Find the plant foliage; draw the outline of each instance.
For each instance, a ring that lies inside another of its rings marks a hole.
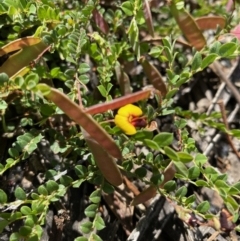
[[[4,185],[0,184],[0,229],[1,233],[19,221],[21,227],[10,235],[9,240],[41,240],[47,214],[51,205],[62,202],[71,188],[79,188],[83,182],[89,182],[97,187],[88,198],[90,203],[83,213],[89,219],[78,227],[83,236],[76,237],[75,241],[86,240],[102,240],[97,232],[105,228],[105,222],[100,212],[101,194],[114,192],[114,186],[122,184],[122,174],[139,179],[150,186],[131,201],[134,205],[144,202],[159,192],[177,205],[199,216],[205,220],[213,220],[216,215],[211,213],[209,201],[199,202],[194,194],[189,197],[187,188],[189,184],[214,190],[219,194],[229,212],[238,220],[239,206],[237,200],[240,190],[240,183],[226,184],[229,176],[220,173],[208,163],[208,158],[199,151],[187,128],[187,118],[199,124],[199,129],[208,126],[240,139],[240,132],[236,129],[229,130],[224,124],[219,123],[219,113],[213,113],[209,115],[182,109],[173,101],[180,88],[192,80],[195,74],[203,71],[217,61],[223,59],[232,59],[240,54],[240,42],[233,36],[226,38],[229,31],[236,23],[235,16],[225,10],[224,5],[210,5],[205,1],[199,1],[199,8],[193,12],[184,1],[173,0],[157,8],[149,6],[149,1],[132,0],[119,2],[110,1],[108,9],[97,0],[79,1],[49,1],[3,0],[0,6],[0,118],[1,122],[0,151],[1,155],[0,172],[1,178],[5,179],[9,172],[29,166],[35,166],[34,175],[42,174],[42,181],[27,188],[21,185],[13,185],[14,189],[11,194]],[[170,131],[159,132],[155,129],[144,127],[132,136],[128,136],[111,122],[114,118],[114,110],[127,104],[137,102],[149,124],[158,117],[174,115],[173,124],[179,139]],[[148,154],[135,154],[135,143],[149,150]],[[213,39],[204,35],[203,30],[214,29]],[[132,74],[131,67],[137,64],[141,68],[141,73]],[[58,125],[54,120],[59,117],[63,117],[62,129],[58,129]],[[44,168],[38,167],[35,163],[41,164],[40,159],[44,160]],[[146,165],[151,172],[151,176],[147,178]],[[153,17],[153,13],[160,16],[160,22]],[[207,18],[209,13],[215,15],[214,19]],[[147,82],[151,87],[143,90]],[[184,36],[186,40],[182,41],[178,36]],[[148,34],[149,38],[144,38],[143,33]]]

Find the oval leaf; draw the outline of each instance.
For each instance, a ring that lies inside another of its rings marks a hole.
[[[177,154],[179,158],[180,161],[184,163],[188,163],[192,161],[193,159],[193,158],[190,154],[183,152],[178,152]]]
[[[192,180],[195,179],[197,179],[198,178],[200,174],[200,170],[199,167],[195,166],[191,167],[188,171],[188,178]]]
[[[155,141],[159,147],[162,147],[167,146],[171,144],[173,140],[173,134],[171,133],[166,132],[162,132],[158,134],[153,138],[154,143]]]
[[[171,1],[170,8],[171,12],[173,15],[181,30],[190,44],[194,47],[199,51],[206,45],[206,41],[202,33],[198,27],[196,23],[192,17],[184,8],[178,9],[177,10],[176,3],[173,1]]]
[[[218,52],[221,57],[229,57],[235,52],[238,47],[239,46],[235,43],[231,42],[223,44],[219,49],[219,52]]]
[[[155,187],[151,186],[149,187],[143,191],[138,195],[135,197],[131,203],[131,205],[135,206],[136,205],[143,203],[147,201],[155,196],[157,192],[157,189]]]
[[[5,192],[1,189],[0,190],[0,204],[5,204],[7,201],[7,196]]]
[[[102,174],[106,179],[108,182],[115,186],[118,186],[122,184],[122,176],[120,170],[119,170],[113,157],[108,154],[100,145],[99,143],[94,140],[83,130],[83,134],[88,145],[94,157],[94,159]]]
[[[204,30],[215,29],[219,26],[222,30],[224,28],[226,23],[226,19],[224,17],[216,16],[208,16],[206,17],[202,17],[195,19],[197,26],[198,24],[199,29]]]
[[[155,89],[159,90],[161,94],[163,97],[166,96],[167,92],[167,89],[162,77],[159,71],[148,61],[143,57],[141,57],[140,62],[142,64],[143,70],[151,84],[153,85]]]
[[[103,230],[101,229],[105,228],[105,224],[103,219],[98,215],[97,215],[94,221],[94,225],[97,230]]]
[[[205,213],[209,210],[210,206],[210,205],[208,201],[204,201],[198,205],[196,209],[197,211],[201,213]]]
[[[14,192],[15,197],[20,200],[25,200],[26,198],[26,194],[22,188],[21,187],[17,187]]]

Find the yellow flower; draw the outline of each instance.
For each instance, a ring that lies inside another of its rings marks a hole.
[[[128,135],[134,135],[136,132],[136,128],[134,127],[145,127],[146,125],[146,119],[145,117],[141,117],[143,113],[142,114],[142,110],[138,107],[134,105],[130,104],[127,105],[122,107],[118,110],[118,111],[117,115],[116,115],[114,120],[116,125],[120,128]]]

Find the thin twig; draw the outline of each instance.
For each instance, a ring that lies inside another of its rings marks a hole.
[[[215,62],[210,65],[210,66],[215,73],[221,80],[222,81],[225,83],[226,83],[227,87],[228,87],[238,103],[240,106],[240,95],[238,90],[237,89],[230,80],[230,79],[226,77],[224,72],[222,71],[222,67],[220,63],[218,62],[220,61],[215,61]]]
[[[226,115],[226,112],[224,106],[223,100],[219,100],[218,102],[222,116],[223,122],[227,130],[229,130],[229,127]],[[227,139],[234,153],[240,158],[240,153],[239,153],[234,145],[230,136],[228,133],[226,133]]]
[[[39,60],[43,55],[44,54],[51,49],[52,45],[48,45],[50,46],[46,47],[46,49],[42,51],[34,61],[34,63],[37,63]]]
[[[215,231],[209,238],[207,241],[212,241],[216,240],[217,236],[221,233],[219,231]]]
[[[77,93],[79,105],[82,109],[83,108],[81,95],[80,88],[80,84],[77,80],[76,85],[77,89]]]
[[[209,153],[212,149],[215,143],[220,139],[221,135],[219,132],[213,139],[211,143],[210,143],[206,149],[203,154],[206,155],[210,154]],[[239,109],[239,105],[237,104],[236,103],[235,109],[232,111],[227,120],[229,122],[231,122],[237,113],[238,113]]]

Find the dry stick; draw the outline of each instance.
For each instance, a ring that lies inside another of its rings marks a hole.
[[[218,134],[214,137],[212,141],[208,146],[206,150],[205,150],[203,154],[206,155],[208,155],[211,150],[216,142],[220,139],[221,135],[220,133]],[[229,122],[231,122],[237,113],[238,113],[239,109],[239,105],[237,104],[236,103],[235,109],[232,111],[227,120]]]
[[[51,49],[52,45],[48,45],[50,46],[46,47],[46,49],[42,51],[43,52],[38,55],[38,56],[34,61],[34,63],[38,63],[37,62],[43,55],[45,53]]]
[[[140,192],[136,186],[125,176],[123,176],[123,179],[125,183],[129,190],[131,190],[134,195],[136,196],[140,194]]]
[[[220,95],[221,97],[225,88],[226,84],[223,82],[218,89],[212,101],[211,102],[210,106],[209,106],[206,114],[209,115],[212,111],[215,105],[220,97]],[[224,100],[225,104],[227,104],[227,102],[228,102],[230,98],[230,94],[228,92],[227,100],[225,97]]]
[[[219,231],[215,231],[208,239],[207,241],[212,241],[216,240],[217,236],[221,233]]]
[[[78,81],[76,84],[77,89],[77,93],[79,105],[82,109],[83,108],[81,94],[80,88],[80,84]]]
[[[215,61],[214,63],[210,65],[210,66],[217,76],[224,82],[225,82],[227,86],[230,90],[234,96],[239,105],[240,105],[240,95],[238,90],[237,89],[232,83],[229,79],[230,78],[225,77],[225,73],[223,73],[221,63],[220,65],[219,61]]]
[[[218,101],[219,106],[221,111],[223,122],[227,130],[229,130],[229,127],[226,115],[226,112],[224,106],[223,100],[219,100],[221,101]],[[229,144],[236,155],[240,158],[240,153],[239,153],[234,145],[230,136],[228,133],[226,133],[227,139],[229,143]]]

